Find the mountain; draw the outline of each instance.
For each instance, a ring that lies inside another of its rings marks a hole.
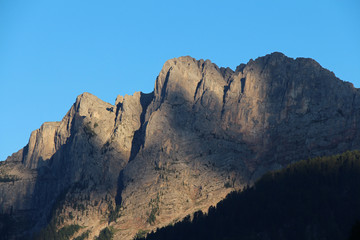
[[[353,239],[359,239],[359,232],[352,231],[352,227],[360,220],[360,152],[347,152],[341,155],[305,160],[292,164],[284,169],[266,174],[252,187],[240,192],[233,192],[217,204],[216,208],[210,207],[208,213],[196,212],[190,222],[190,216],[172,226],[168,226],[148,235],[146,240],[180,240],[184,239],[191,240],[205,240],[265,239],[283,240],[292,239],[305,240],[316,239],[339,240],[349,239],[352,234]]]
[[[147,94],[138,92],[133,95],[118,96],[114,105],[107,103],[88,93],[78,96],[74,104],[61,122],[45,123],[31,134],[29,144],[0,164],[0,208],[1,218],[0,227],[9,239],[27,238],[43,229],[42,233],[64,231],[73,226],[78,226],[73,238],[86,233],[90,238],[98,235],[104,229],[112,228],[115,239],[132,239],[136,233],[150,230],[173,223],[198,210],[205,210],[217,203],[233,190],[240,190],[253,183],[267,171],[280,169],[292,162],[317,156],[330,155],[360,148],[360,92],[350,83],[341,81],[331,72],[323,68],[315,60],[304,58],[291,59],[280,53],[273,53],[239,65],[234,72],[229,68],[220,68],[208,60],[196,60],[190,57],[183,57],[167,60],[155,82],[154,92]],[[14,222],[9,229],[8,222]]]

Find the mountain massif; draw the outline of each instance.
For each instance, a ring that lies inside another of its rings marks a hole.
[[[118,96],[114,104],[106,103],[89,93],[81,94],[61,122],[45,123],[31,134],[29,144],[0,164],[0,230],[7,239],[27,239],[32,236],[41,239],[41,233],[57,232],[76,225],[72,239],[92,239],[111,227],[115,239],[131,239],[139,232],[149,231],[178,221],[186,216],[199,210],[206,210],[217,203],[233,190],[240,190],[253,183],[267,171],[280,169],[293,162],[318,156],[331,155],[360,148],[360,92],[350,83],[341,81],[331,72],[321,67],[316,61],[306,58],[292,59],[280,53],[273,53],[239,65],[234,72],[229,68],[221,68],[207,60],[196,60],[190,57],[175,58],[166,62],[156,80],[154,91],[148,94],[138,92],[133,95]]]

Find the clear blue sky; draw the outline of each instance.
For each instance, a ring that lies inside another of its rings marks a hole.
[[[26,145],[31,132],[40,127],[44,121],[60,121],[80,93],[89,92],[108,102],[113,103],[117,95],[132,94],[136,91],[151,92],[157,75],[167,59],[186,55],[190,55],[198,59],[208,59],[220,66],[228,66],[234,69],[239,64],[278,50],[291,57],[311,57],[342,79],[354,83],[355,87],[360,87],[360,0],[316,1],[309,0],[295,1],[284,0],[234,1],[124,1],[106,0],[102,1],[82,0],[0,0],[0,160],[5,160],[7,156]]]

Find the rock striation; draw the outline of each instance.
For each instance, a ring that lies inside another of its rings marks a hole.
[[[350,83],[341,81],[331,72],[321,67],[316,61],[306,58],[291,59],[280,53],[273,53],[239,65],[234,72],[229,68],[220,68],[208,60],[196,60],[190,57],[182,57],[168,60],[156,79],[154,91],[148,94],[138,92],[131,96],[118,96],[114,105],[107,103],[88,93],[81,94],[61,122],[45,123],[31,134],[28,145],[0,164],[0,213],[21,224],[19,229],[5,232],[10,239],[29,236],[46,226],[52,218],[57,229],[72,224],[84,226],[74,237],[89,230],[90,237],[98,235],[101,229],[112,225],[116,239],[130,239],[141,230],[146,231],[175,222],[198,210],[205,210],[225,197],[230,191],[250,185],[267,171],[284,167],[291,162],[316,156],[329,155],[360,148],[360,92]]]

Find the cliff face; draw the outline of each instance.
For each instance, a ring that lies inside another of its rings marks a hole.
[[[167,61],[156,80],[154,92],[149,94],[136,93],[132,96],[118,97],[114,105],[102,101],[88,93],[81,94],[61,122],[44,124],[40,129],[33,132],[28,145],[1,164],[0,203],[2,213],[11,213],[15,220],[24,222],[22,231],[10,232],[11,236],[31,233],[43,227],[51,216],[56,219],[58,228],[74,223],[85,226],[80,232],[91,230],[91,237],[110,224],[116,230],[115,237],[130,240],[139,229],[151,229],[171,223],[199,209],[206,209],[220,200],[230,191],[252,183],[266,171],[280,168],[291,162],[316,156],[335,154],[360,147],[359,129],[360,119],[360,103],[359,92],[350,83],[342,82],[312,59],[299,58],[294,60],[278,52],[239,65],[235,71],[228,68],[219,68],[208,60],[196,60],[190,57],[182,57]]]

